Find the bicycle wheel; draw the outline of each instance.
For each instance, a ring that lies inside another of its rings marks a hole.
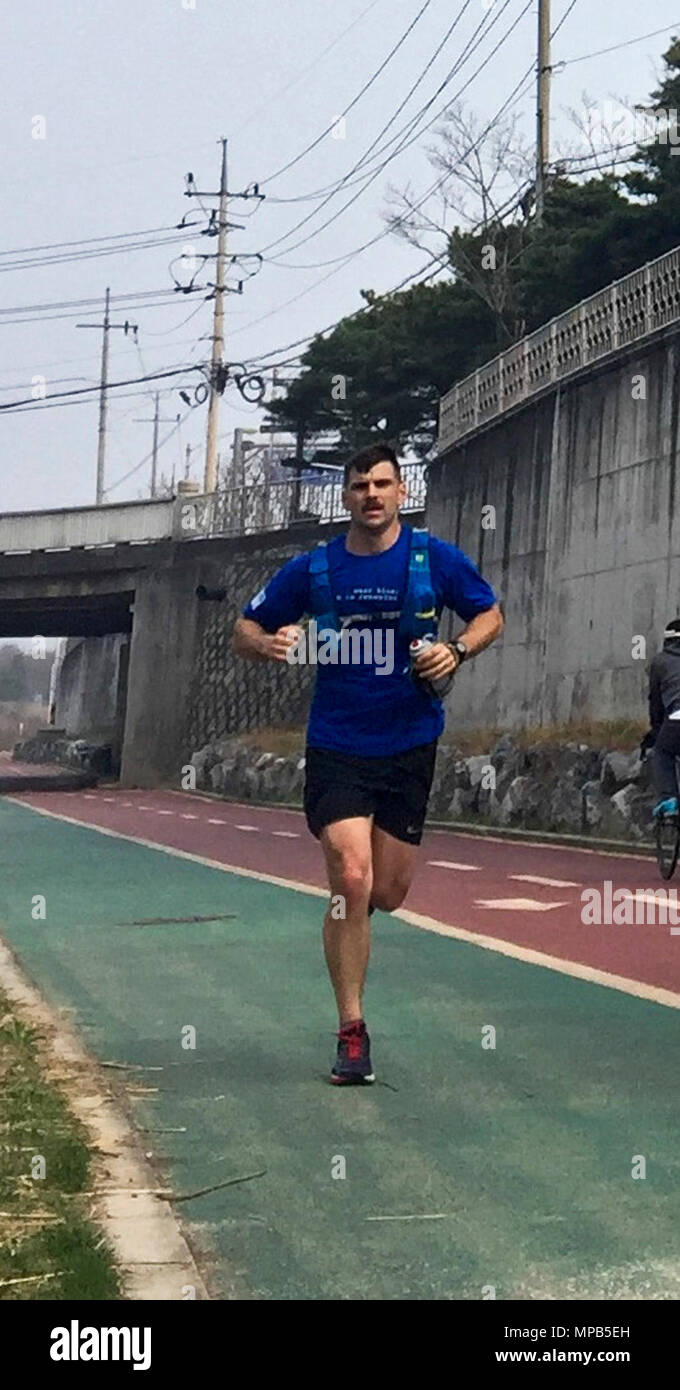
[[[657,861],[661,878],[667,881],[671,879],[675,871],[680,851],[680,816],[662,816],[657,817],[656,830],[656,845]]]

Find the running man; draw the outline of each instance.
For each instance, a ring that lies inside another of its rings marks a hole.
[[[421,841],[439,736],[444,728],[443,705],[426,682],[441,682],[465,660],[477,655],[501,633],[503,621],[494,593],[460,549],[401,523],[399,510],[407,494],[394,451],[379,444],[359,452],[345,468],[343,498],[351,518],[349,532],[288,561],[248,604],[235,626],[235,651],[246,658],[287,662],[306,638],[298,625],[303,615],[314,617],[319,634],[327,633],[326,658],[319,648],[316,685],[308,722],[304,806],[308,827],[321,844],[325,856],[331,899],[323,925],[325,956],[337,1003],[339,1022],[337,1058],[330,1077],[334,1084],[360,1084],[373,1082],[369,1037],[363,1017],[363,991],[370,950],[370,914],[377,908],[390,913],[403,903],[411,883],[417,846]],[[466,623],[455,643],[437,642],[437,619],[446,606]],[[355,661],[359,649],[344,642],[357,629],[375,639],[367,660]],[[409,641],[429,634],[435,639],[409,670]],[[393,650],[393,663],[383,660]]]

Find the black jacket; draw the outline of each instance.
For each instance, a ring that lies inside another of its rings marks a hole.
[[[649,676],[649,709],[651,730],[657,733],[665,717],[680,709],[680,637],[665,640],[662,651],[656,654],[652,661]]]

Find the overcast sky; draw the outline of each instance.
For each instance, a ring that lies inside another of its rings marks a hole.
[[[464,0],[431,0],[403,45],[347,117],[344,138],[323,137],[313,150],[277,178],[270,178],[329,127],[380,66],[426,0],[246,0],[95,0],[36,0],[6,10],[2,94],[3,214],[0,238],[0,402],[31,396],[31,377],[45,375],[49,393],[98,382],[101,335],[76,323],[101,321],[101,309],[90,305],[28,313],[27,306],[102,298],[108,283],[114,296],[169,289],[161,308],[143,304],[111,313],[114,324],[129,319],[139,324],[139,349],[119,331],[111,334],[110,380],[116,381],[207,357],[212,305],[173,294],[168,263],[182,248],[165,246],[63,264],[6,269],[25,248],[173,227],[192,205],[183,197],[185,173],[192,170],[199,188],[211,191],[219,185],[219,136],[228,136],[232,191],[259,180],[269,196],[249,222],[238,215],[257,206],[234,204],[230,214],[246,228],[231,235],[231,250],[256,252],[280,238],[260,274],[248,282],[242,297],[227,296],[228,357],[255,360],[358,308],[361,288],[385,291],[419,269],[424,256],[390,234],[344,265],[301,269],[342,255],[382,232],[388,183],[424,191],[434,178],[424,149],[431,132],[403,151],[327,229],[317,231],[362,185],[345,189],[291,236],[290,231],[319,202],[275,202],[312,193],[347,174],[389,120],[441,41]],[[0,415],[2,511],[84,504],[94,501],[98,408],[95,394],[85,404]],[[584,90],[601,101],[616,95],[644,102],[660,73],[669,33],[588,61],[575,61],[556,73],[553,94],[552,142],[573,139],[566,108],[579,105]],[[674,13],[668,0],[578,0],[553,43],[556,64],[667,26]],[[466,81],[524,8],[525,0],[492,0],[469,0],[460,23],[385,139],[430,99],[486,13],[489,35],[429,111],[427,119]],[[111,392],[106,480],[111,501],[137,497],[148,485],[148,466],[134,470],[151,445],[151,396],[128,397]],[[490,120],[535,58],[535,2],[463,97],[482,122]],[[195,445],[195,473],[202,475],[205,416],[205,407],[193,410],[160,452],[167,473]],[[235,425],[255,425],[261,415],[228,390],[222,409],[222,449],[227,449]],[[161,438],[184,407],[175,386],[163,391]],[[531,87],[517,107],[532,138],[534,93]],[[570,0],[553,0],[553,29],[569,7]]]

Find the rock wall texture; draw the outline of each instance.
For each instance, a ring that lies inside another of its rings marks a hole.
[[[204,602],[200,605],[199,625],[187,712],[187,747],[196,749],[217,738],[267,727],[294,726],[305,722],[313,688],[313,670],[299,666],[282,669],[271,663],[247,662],[235,656],[231,644],[233,624],[247,602],[287,560],[309,548],[308,542],[271,545],[250,553],[241,553],[233,546],[225,564],[214,569],[214,586],[226,588],[225,600]]]
[[[655,799],[650,784],[649,765],[635,753],[591,748],[585,744],[520,746],[506,734],[485,755],[465,756],[454,747],[440,745],[429,809],[430,819],[529,829],[626,840],[649,840],[651,835],[651,809]],[[191,760],[197,790],[206,790],[232,799],[301,803],[304,775],[304,747],[285,757],[243,744],[237,737],[209,742],[194,753]]]
[[[88,772],[100,777],[111,777],[114,772],[111,745],[91,743],[84,739],[73,739],[66,735],[64,730],[41,730],[35,735],[17,743],[13,750],[13,759],[19,762],[33,764],[55,764]]]

